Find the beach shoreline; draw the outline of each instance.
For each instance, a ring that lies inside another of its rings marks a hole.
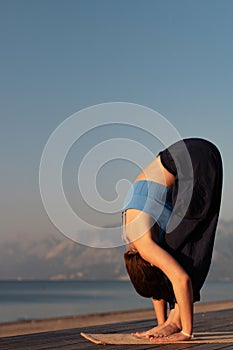
[[[151,309],[133,310],[108,312],[83,315],[61,317],[55,318],[33,320],[12,322],[0,323],[0,338],[12,336],[54,331],[76,328],[87,327],[121,322],[130,321],[135,321],[153,319],[155,315],[152,307]],[[201,302],[194,305],[194,313],[198,313],[223,310],[229,309],[233,309],[233,300],[229,300],[230,301]]]

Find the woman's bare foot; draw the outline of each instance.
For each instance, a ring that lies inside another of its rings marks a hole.
[[[181,330],[181,323],[178,305],[176,305],[175,309],[171,311],[171,317],[169,314],[169,317],[162,327],[158,330],[157,329],[154,333],[150,334],[149,338],[161,338],[171,336],[172,334],[179,333]]]
[[[180,316],[179,312],[178,305],[176,305],[175,309],[171,310],[171,311],[167,320],[162,324],[153,328],[148,330],[149,331],[139,332],[133,333],[132,335],[139,337],[145,337],[149,339],[166,337],[176,333],[179,333],[181,329],[181,325]]]
[[[160,333],[160,330],[161,332],[163,328],[167,326],[172,322],[174,314],[175,314],[175,310],[171,310],[167,320],[163,323],[152,328],[148,330],[143,332],[139,332],[133,333],[131,334],[137,337],[143,337],[150,338],[152,335],[152,337],[156,334]]]
[[[180,332],[181,329],[180,326],[173,322],[172,322],[168,324],[163,326],[163,327],[158,330],[157,330],[153,333],[149,335],[149,338],[160,338],[169,336],[176,333]]]
[[[165,324],[161,324],[163,325],[159,325],[152,328],[146,331],[140,332],[136,332],[131,334],[137,337],[143,337],[141,338],[145,337],[148,338],[154,334],[158,332],[163,328]]]

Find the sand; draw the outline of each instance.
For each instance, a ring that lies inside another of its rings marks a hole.
[[[122,311],[95,314],[74,316],[49,319],[27,321],[3,323],[0,323],[0,337],[14,336],[18,335],[29,334],[52,331],[76,328],[84,327],[107,324],[119,322],[123,322],[141,320],[153,319],[155,316],[153,309],[148,309],[144,310]],[[220,301],[218,302],[201,303],[195,304],[194,311],[196,313],[214,311],[229,309],[233,309],[233,301]]]

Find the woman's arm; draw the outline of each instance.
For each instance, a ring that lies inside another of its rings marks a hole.
[[[182,327],[182,331],[187,334],[192,334],[193,316],[193,304],[192,287],[190,279],[188,275],[178,262],[168,253],[154,242],[151,238],[151,233],[149,231],[139,238],[133,242],[134,246],[142,257],[144,259],[155,266],[161,269],[170,280],[173,286],[174,293],[179,307]]]
[[[157,320],[158,325],[160,325],[164,324],[167,319],[167,302],[164,300],[160,300],[152,299],[153,304]]]

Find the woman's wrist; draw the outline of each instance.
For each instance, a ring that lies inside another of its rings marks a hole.
[[[191,338],[193,338],[193,334],[191,334],[187,333],[182,330],[181,329],[181,333],[185,336]]]

